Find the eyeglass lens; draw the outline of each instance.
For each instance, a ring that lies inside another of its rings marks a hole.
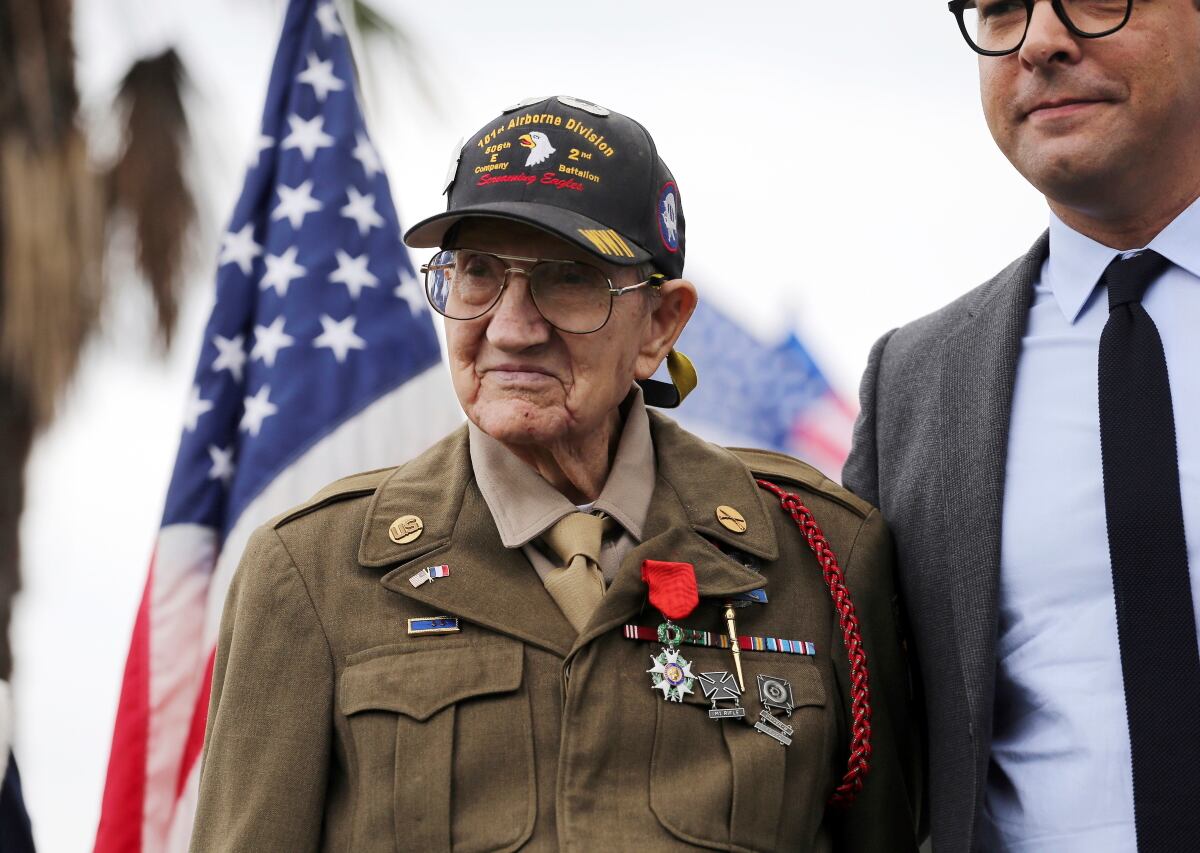
[[[962,6],[962,20],[964,32],[976,48],[988,52],[1008,52],[1016,49],[1025,37],[1033,4],[1018,0],[970,0]],[[1120,28],[1128,18],[1131,0],[1061,0],[1059,7],[1067,19],[1066,23],[1079,35],[1092,37],[1106,35]]]
[[[603,326],[608,319],[612,298],[609,279],[600,269],[579,261],[538,261],[526,272],[532,298],[537,309],[547,321],[561,330],[576,333],[592,332]],[[493,306],[500,296],[513,263],[491,254],[466,250],[449,250],[438,253],[427,266],[425,282],[431,304],[438,312],[451,319],[468,320],[481,316]]]

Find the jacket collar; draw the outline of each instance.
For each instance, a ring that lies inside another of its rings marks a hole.
[[[645,558],[683,562],[694,565],[701,598],[721,598],[767,585],[768,579],[722,553],[712,543],[717,541],[770,562],[778,557],[772,506],[745,466],[729,452],[689,434],[663,415],[649,412],[658,470],[643,541],[626,556],[608,593],[588,627],[577,637],[520,550],[505,548],[471,471],[466,427],[461,428],[422,455],[397,469],[383,482],[370,503],[360,543],[359,562],[365,567],[389,569],[380,580],[386,588],[441,612],[461,618],[564,656],[647,608],[641,565]],[[423,524],[422,534],[410,543],[396,544],[388,534],[393,520],[405,515],[419,515]],[[721,504],[737,509],[746,520],[745,533],[735,534],[719,523],[716,510]],[[450,565],[451,577],[415,587],[408,580],[427,565]]]

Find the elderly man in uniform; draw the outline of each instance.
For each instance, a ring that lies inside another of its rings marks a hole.
[[[255,533],[231,589],[220,634],[193,850],[223,850],[914,850],[921,803],[909,680],[896,621],[890,539],[879,513],[800,462],[768,452],[724,450],[694,437],[645,405],[675,406],[697,380],[685,357],[672,349],[696,304],[696,289],[682,277],[685,223],[677,185],[641,124],[589,102],[560,97],[517,104],[465,143],[450,175],[448,210],[417,225],[405,238],[414,247],[441,247],[423,268],[430,303],[445,317],[451,372],[468,424],[407,465],[344,479]],[[665,358],[673,382],[651,379]]]

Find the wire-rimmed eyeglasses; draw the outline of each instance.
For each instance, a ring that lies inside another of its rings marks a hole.
[[[971,48],[978,53],[987,56],[1002,56],[1019,51],[1026,37],[1036,0],[950,0],[948,7],[957,20],[960,31]],[[1054,12],[1066,28],[1074,35],[1081,38],[1093,39],[1111,35],[1124,27],[1131,15],[1133,0],[1050,0]]]
[[[540,315],[551,325],[561,331],[574,334],[587,334],[600,330],[610,319],[614,298],[650,286],[660,286],[666,278],[658,273],[639,283],[620,288],[614,287],[611,280],[601,269],[584,262],[502,255],[467,249],[442,250],[421,267],[427,297],[434,310],[451,320],[471,320],[482,316],[498,303],[513,272],[527,277],[532,300]],[[531,264],[528,268],[512,266],[512,262]]]

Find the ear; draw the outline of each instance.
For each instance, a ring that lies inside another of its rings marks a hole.
[[[657,301],[650,312],[650,321],[640,347],[635,365],[636,379],[647,379],[651,377],[673,347],[694,311],[698,301],[698,294],[692,282],[682,279],[674,279],[659,286]]]

